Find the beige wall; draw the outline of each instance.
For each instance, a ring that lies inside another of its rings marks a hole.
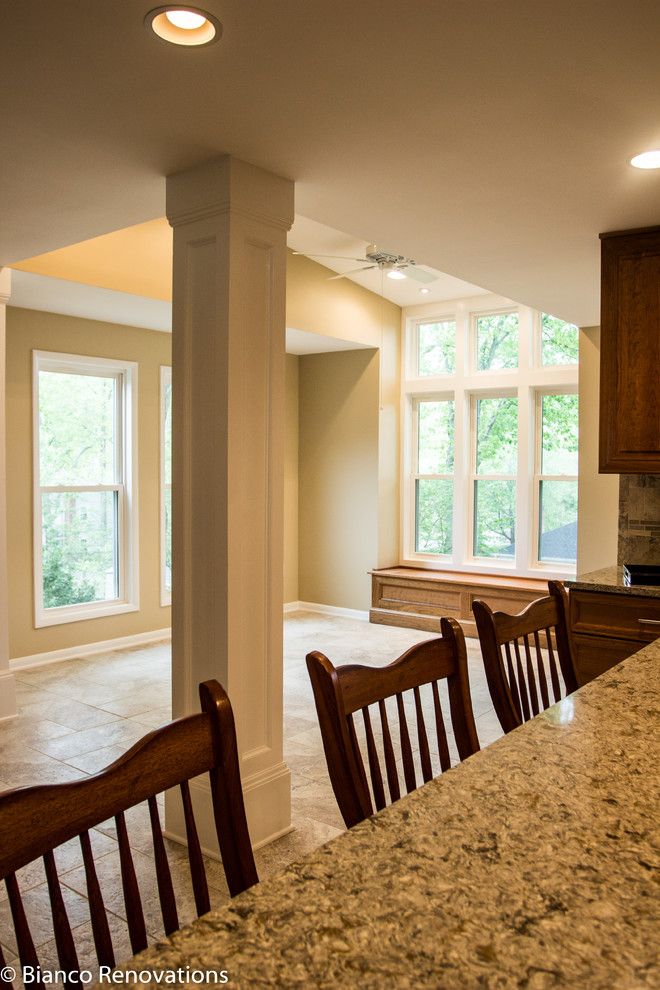
[[[299,600],[364,610],[370,607],[370,579],[367,572],[376,565],[378,557],[379,475],[379,353],[373,349],[341,352],[300,357],[299,459]]]
[[[298,508],[299,504],[298,491],[299,412],[299,357],[287,354],[285,373],[285,431],[284,492],[284,603],[299,601],[298,578]]]
[[[598,438],[600,359],[600,327],[581,328],[579,350],[579,462],[578,501],[578,550],[577,573],[584,573],[615,564],[617,557],[619,476],[598,473]]]
[[[360,343],[372,347],[381,347],[384,332],[394,332],[398,340],[401,316],[401,308],[349,280],[330,281],[330,276],[337,274],[304,256],[298,256],[289,251],[287,263],[287,288],[286,321],[287,327]]]
[[[16,658],[164,628],[170,626],[170,607],[160,607],[159,493],[159,367],[171,364],[171,339],[170,334],[9,307],[7,318],[7,414],[8,540],[10,657]],[[139,362],[138,414],[139,418],[138,460],[140,567],[140,610],[127,614],[35,629],[32,560],[32,349],[88,355]]]

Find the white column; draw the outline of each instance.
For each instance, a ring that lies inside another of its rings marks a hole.
[[[173,701],[175,716],[198,710],[197,684],[216,677],[229,693],[236,719],[243,785],[253,845],[262,843],[290,830],[290,773],[282,758],[282,709],[283,505],[286,234],[293,220],[293,183],[227,156],[167,178],[167,216],[174,230],[173,339]],[[204,846],[214,848],[212,821],[205,782],[195,787]],[[168,831],[181,835],[172,803],[168,804]]]
[[[6,349],[6,310],[11,290],[11,270],[3,267],[0,271],[0,720],[13,717],[17,714],[15,686],[15,678],[9,667],[8,610],[7,537],[6,514],[6,414],[5,405],[6,383],[5,355]]]

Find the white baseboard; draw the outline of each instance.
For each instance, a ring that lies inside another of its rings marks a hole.
[[[10,660],[10,670],[14,671],[19,670],[39,667],[80,657],[84,657],[115,650],[125,649],[135,646],[144,645],[171,638],[171,627],[149,631],[117,638],[26,656]]]
[[[359,610],[334,606],[318,603],[300,601],[295,604],[297,611],[309,611],[334,616],[364,621],[368,621],[369,617],[368,611]]]
[[[283,610],[284,614],[299,611],[301,610],[301,603],[298,601],[294,601],[283,604]]]

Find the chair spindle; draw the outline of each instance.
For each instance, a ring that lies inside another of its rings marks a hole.
[[[534,716],[539,714],[539,707],[536,680],[529,644],[528,637],[524,635],[523,640],[524,646],[530,698],[531,702],[532,712]]]
[[[510,688],[512,699],[519,719],[522,723],[522,710],[516,677],[514,671],[509,641],[504,644],[507,663],[507,668]]]
[[[561,697],[561,692],[559,678],[552,645],[550,628],[545,629],[549,659],[551,678],[553,689],[554,698],[555,702],[559,701]]]
[[[28,966],[39,967],[39,962],[23,905],[17,881],[16,876],[13,872],[5,878],[5,882],[9,900],[16,938],[19,956],[22,967]],[[40,978],[37,983],[41,985]]]
[[[50,899],[52,919],[58,958],[61,968],[67,971],[74,971],[79,969],[79,964],[69,920],[64,902],[53,851],[51,850],[44,854],[43,858]]]
[[[400,692],[396,694],[397,707],[399,719],[399,731],[404,773],[404,777],[408,794],[417,788],[412,752],[405,712],[405,708],[402,694]]]
[[[538,676],[541,695],[544,711],[550,704],[545,666],[542,655],[540,642],[537,629],[533,632],[534,637]]]
[[[374,799],[377,810],[383,809],[386,803],[385,798],[383,781],[371,723],[370,715],[368,705],[362,708],[367,745],[367,752]]]
[[[398,775],[387,715],[385,701],[381,699],[378,704],[382,730],[384,751],[389,794],[392,802],[399,800],[401,795]]]
[[[115,818],[118,839],[122,885],[127,916],[130,942],[134,955],[147,947],[147,940],[143,909],[128,837],[124,812],[120,812]]]
[[[433,680],[432,687],[436,727],[436,731],[441,769],[443,772],[451,768],[451,763],[446,732],[439,695],[438,682]]]
[[[164,843],[160,821],[156,796],[150,796],[148,802],[156,868],[156,876],[164,928],[166,935],[170,934],[179,928],[179,924],[170,868]]]
[[[424,782],[430,781],[433,775],[432,770],[429,747],[422,707],[419,687],[416,686],[413,690],[415,701],[417,728],[418,740],[420,755],[420,760]]]
[[[90,838],[87,830],[79,835],[85,871],[87,892],[90,908],[90,916],[93,936],[99,964],[115,968],[115,956],[106,912],[94,862]]]
[[[210,900],[203,859],[196,826],[188,781],[184,781],[180,785],[184,814],[190,872],[197,913],[201,916],[210,910]]]

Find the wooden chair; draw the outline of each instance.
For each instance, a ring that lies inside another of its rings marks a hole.
[[[386,802],[382,771],[369,708],[373,705],[378,707],[386,778],[390,800],[395,802],[402,795],[386,707],[386,698],[396,698],[401,757],[405,786],[408,793],[418,787],[404,701],[404,692],[412,690],[422,779],[430,782],[433,774],[420,687],[430,685],[440,766],[442,771],[450,768],[450,758],[437,681],[447,679],[452,726],[459,755],[462,760],[479,750],[470,697],[465,641],[461,628],[454,619],[442,618],[441,624],[442,637],[416,645],[384,668],[355,665],[334,666],[323,653],[311,652],[306,659],[314,695],[331,783],[346,825],[351,827],[384,807]],[[371,786],[370,792],[353,716],[358,710],[362,713]]]
[[[562,698],[561,674],[564,685],[564,695],[573,692],[578,687],[568,626],[568,604],[566,590],[560,582],[550,581],[549,595],[532,603],[519,613],[512,615],[502,612],[494,612],[484,601],[474,601],[473,607],[486,675],[493,704],[503,730],[507,733]],[[554,627],[558,668],[550,632]],[[547,670],[543,655],[543,650],[547,651]]]
[[[143,801],[148,803],[161,914],[166,935],[179,928],[173,884],[159,817],[156,795],[178,785],[182,799],[192,888],[198,917],[211,909],[204,863],[192,808],[189,780],[208,771],[216,830],[229,891],[232,896],[258,882],[246,820],[240,778],[234,721],[230,701],[219,683],[210,680],[200,685],[202,712],[179,719],[146,735],[111,766],[89,778],[69,783],[20,788],[0,794],[0,878],[5,880],[21,966],[39,965],[16,874],[23,867],[42,857],[49,891],[54,934],[60,966],[65,970],[79,970],[78,957],[55,863],[54,849],[78,836],[84,865],[93,938],[99,965],[116,965],[108,920],[92,852],[89,829],[114,817],[117,831],[121,877],[130,941],[134,954],[148,947],[145,921],[124,813]],[[0,948],[0,967],[5,965]]]

